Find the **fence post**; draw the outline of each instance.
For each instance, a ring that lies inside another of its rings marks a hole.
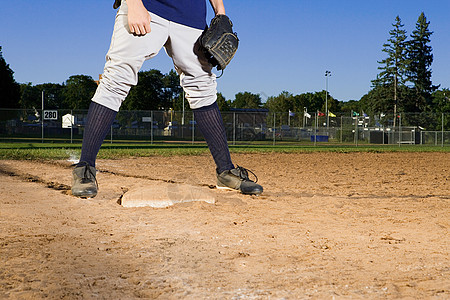
[[[73,110],[71,110],[70,115],[71,127],[70,131],[71,129],[71,145],[73,142],[73,127],[74,123],[73,125],[74,121],[73,118],[74,118],[73,114]]]
[[[236,143],[236,127],[235,116],[236,118],[235,114],[237,113],[233,112],[233,145],[237,144]]]
[[[153,132],[154,118],[153,109],[151,112],[151,133],[150,131],[151,135],[151,143],[153,146]]]
[[[274,111],[273,116],[273,146],[275,145],[275,141],[276,135],[275,136],[276,128],[276,114]]]
[[[194,144],[195,136],[195,123],[194,114],[192,111],[192,144]]]
[[[442,113],[442,126],[441,128],[442,132],[442,136],[441,147],[444,147],[444,113]]]
[[[318,119],[318,114],[316,111],[316,114],[314,122],[314,146],[316,146],[317,136]]]
[[[42,103],[41,120],[41,142],[44,143],[44,91],[42,91]]]

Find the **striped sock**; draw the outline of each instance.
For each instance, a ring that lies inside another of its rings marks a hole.
[[[94,102],[91,102],[88,112],[87,119],[85,125],[85,129],[83,137],[82,149],[81,153],[80,162],[84,161],[89,163],[90,166],[95,167],[95,163],[97,155],[102,144],[107,134],[110,130],[112,124],[118,112],[101,105]]]
[[[229,170],[234,168],[230,155],[227,140],[225,128],[223,122],[217,103],[215,101],[213,104],[193,110],[195,120],[207,143],[216,165],[217,169],[216,169],[219,174],[226,170]]]

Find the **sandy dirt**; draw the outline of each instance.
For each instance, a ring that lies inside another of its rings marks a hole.
[[[209,155],[161,158],[157,157],[98,161],[100,191],[95,199],[79,199],[70,195],[71,170],[69,162],[0,161],[0,298],[21,299],[59,298],[72,299],[313,299],[393,299],[450,299],[449,229],[450,225],[450,153],[311,153],[306,154],[234,154],[233,161],[254,171],[265,189],[262,196],[245,196],[233,191],[222,191],[212,188],[215,184],[213,161]],[[146,183],[170,183],[175,189],[180,182],[209,188],[216,198],[216,204],[195,202],[178,204],[168,208],[125,208],[118,204],[123,193]]]

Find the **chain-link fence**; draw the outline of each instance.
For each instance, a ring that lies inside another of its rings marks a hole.
[[[381,114],[360,116],[354,113],[339,114],[327,116],[320,113],[275,113],[264,110],[237,110],[229,112],[221,112],[230,144],[248,144],[311,143],[315,144],[326,143],[351,144],[391,144],[400,146],[404,144],[416,145],[421,144],[440,146],[450,146],[450,114],[424,113],[401,113],[396,116]],[[48,110],[26,109],[14,110],[0,109],[0,140],[5,141],[19,141],[30,140],[70,142],[81,142],[88,110]],[[197,127],[192,111],[120,111],[111,127],[110,133],[104,142],[151,142],[165,141],[196,142],[204,140]]]

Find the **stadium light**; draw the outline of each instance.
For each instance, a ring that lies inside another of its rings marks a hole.
[[[325,72],[326,82],[326,110],[325,108],[326,118],[327,134],[328,136],[329,120],[328,103],[328,77],[332,76],[331,75],[331,71],[326,70]]]

